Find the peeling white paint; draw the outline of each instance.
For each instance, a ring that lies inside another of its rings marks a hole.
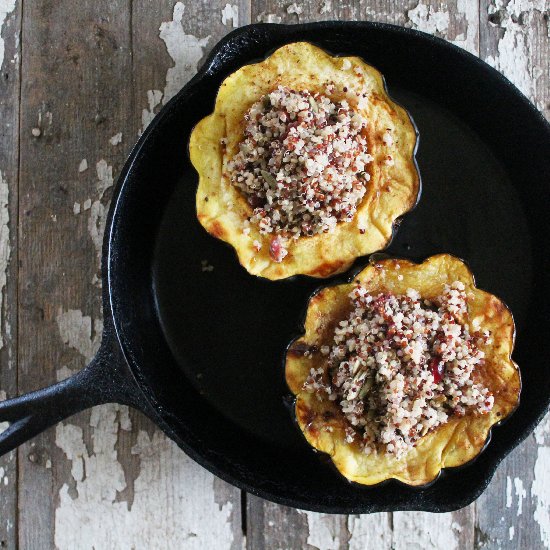
[[[90,198],[89,198],[85,200],[83,204],[83,210],[89,210],[91,207],[92,202]]]
[[[269,23],[281,23],[282,19],[281,17],[275,14],[271,13],[266,14],[264,11],[257,16],[257,20],[258,22]]]
[[[320,8],[320,14],[324,14],[329,13],[333,10],[332,4],[332,0],[323,0],[323,1]]]
[[[70,369],[65,365],[64,365],[56,370],[56,380],[59,382],[64,380],[70,377],[73,373],[71,369]]]
[[[340,547],[340,522],[338,516],[302,511],[298,512],[307,517],[308,529],[308,534],[307,543],[315,548],[319,550],[333,550]]]
[[[109,143],[113,146],[115,146],[121,143],[122,141],[123,136],[122,132],[118,132],[109,139]]]
[[[514,533],[515,531],[514,526],[510,526],[509,529],[509,540],[512,541],[514,537]]]
[[[449,25],[449,13],[446,11],[439,11],[433,7],[419,2],[415,8],[407,11],[407,16],[415,29],[431,34],[440,33],[444,34],[447,30]]]
[[[16,1],[14,0],[0,0],[0,69],[3,63],[5,52],[5,43],[2,37],[2,29],[8,15],[15,9]]]
[[[527,496],[527,492],[524,487],[523,482],[520,478],[516,477],[512,480],[511,476],[506,476],[506,508],[512,508],[514,500],[514,493],[517,499],[517,504],[516,515],[521,517],[523,510],[523,502]],[[512,540],[513,536],[513,530],[512,533],[510,540]]]
[[[9,200],[9,188],[8,183],[4,178],[0,169],[0,316],[5,318],[4,314],[5,310],[4,295],[7,282],[7,274],[11,251],[10,241],[9,220],[9,212],[8,208]],[[0,350],[4,345],[4,335],[9,329],[6,322],[6,326],[0,327]]]
[[[210,39],[210,35],[201,39],[185,33],[183,27],[183,17],[185,10],[184,2],[177,2],[174,7],[172,21],[161,23],[159,30],[159,36],[164,42],[168,53],[175,65],[167,71],[164,91],[153,89],[147,91],[147,99],[148,107],[142,110],[142,126],[139,133],[140,136],[153,119],[159,105],[167,103],[196,72],[198,62],[203,58],[204,50]],[[231,13],[238,19],[238,10]],[[235,26],[235,18],[232,22]]]
[[[542,13],[549,9],[548,0],[511,0],[506,7],[506,11],[511,15],[518,18],[523,14],[529,11],[536,10]]]
[[[534,478],[531,490],[532,497],[535,499],[536,505],[534,517],[539,525],[540,530],[541,540],[545,547],[550,548],[550,493],[549,489],[550,485],[550,447],[546,446],[538,449],[534,472]]]
[[[357,515],[349,515],[347,521],[347,527],[350,535],[349,544],[349,550],[382,549],[387,549],[392,548],[393,538],[390,522],[390,514],[384,513],[359,516]]]
[[[393,514],[393,526],[395,533],[399,533],[399,537],[394,540],[393,545],[394,550],[458,550],[459,546],[458,533],[452,528],[453,522],[453,517],[452,513],[439,514],[419,514],[415,512],[397,512]]]
[[[547,442],[550,443],[550,412],[541,422],[536,428],[534,432],[535,442],[540,445],[545,445]]]
[[[96,163],[96,170],[98,181],[96,185],[97,190],[99,195],[99,199],[103,198],[104,193],[111,187],[112,187],[114,182],[113,177],[112,170],[112,166],[108,165],[106,161],[102,159]]]
[[[76,485],[76,498],[70,497],[68,484],[60,490],[60,503],[55,520],[55,544],[59,550],[77,548],[81,549],[104,548],[117,549],[163,547],[162,541],[169,541],[170,547],[203,550],[207,548],[218,548],[222,540],[224,547],[229,547],[233,539],[231,524],[232,504],[228,502],[221,506],[216,503],[212,495],[212,475],[197,466],[178,449],[176,445],[157,431],[151,437],[143,430],[138,433],[136,443],[131,453],[140,459],[140,472],[133,485],[134,499],[130,510],[127,502],[117,501],[117,497],[128,485],[118,458],[117,447],[119,428],[125,429],[125,422],[121,419],[127,407],[111,405],[93,408],[91,424],[94,428],[93,447],[91,454],[86,449],[81,428],[71,425],[57,426],[56,442],[71,462],[71,473]]]
[[[115,447],[118,437],[118,427],[117,417],[120,407],[115,405],[108,407],[96,407],[91,411],[96,417],[96,426],[100,426],[101,437],[93,437],[93,452],[88,454],[83,438],[83,431],[81,427],[70,424],[59,424],[56,428],[56,445],[62,449],[71,464],[71,474],[76,484],[77,498],[74,502],[69,493],[69,486],[65,483],[59,492],[60,504],[56,511],[55,524],[55,541],[58,548],[67,548],[87,547],[82,531],[91,518],[84,518],[74,509],[76,501],[99,508],[102,502],[114,503],[117,491],[122,491],[126,486],[123,469],[116,459],[117,454]],[[77,531],[64,523],[69,520],[80,527]],[[98,547],[111,547],[107,543]],[[112,536],[115,531],[107,536]],[[87,546],[91,548],[93,543]]]
[[[100,264],[103,238],[108,210],[108,206],[102,200],[106,191],[113,186],[114,182],[112,172],[112,167],[103,159],[97,162],[96,167],[97,176],[98,180],[96,185],[97,195],[97,199],[91,203],[90,214],[88,221],[88,230],[93,243],[96,249],[98,263]],[[86,209],[86,201],[83,208]]]
[[[14,65],[18,65],[20,56],[19,54],[20,34],[17,30],[14,34],[15,42],[14,53],[13,57],[10,61],[10,63]],[[1,32],[1,27],[0,30]]]
[[[535,440],[539,446],[537,450],[537,456],[534,469],[534,477],[531,489],[531,497],[535,503],[535,508],[534,517],[539,525],[541,540],[546,548],[550,548],[550,413],[539,425],[535,431]]]
[[[451,528],[455,531],[459,533],[462,532],[463,528],[461,525],[454,521],[453,521],[451,525]]]
[[[9,426],[9,422],[0,422],[0,434],[2,434]],[[4,390],[0,390],[0,401],[2,401],[6,400],[7,396],[6,392]]]
[[[476,55],[478,54],[478,41],[479,23],[478,4],[470,0],[457,0],[457,17],[460,15],[466,32],[456,36],[451,42],[456,45]]]
[[[512,21],[506,22],[504,37],[498,41],[498,57],[489,56],[486,60],[488,63],[503,73],[524,93],[529,97],[533,97],[533,83],[529,71],[530,60],[527,45],[527,39],[521,25]]]
[[[56,320],[58,325],[59,333],[63,342],[79,352],[89,362],[99,349],[103,328],[103,322],[100,318],[93,321],[90,316],[84,316],[82,311],[70,309],[67,312],[59,311]]]
[[[516,477],[514,480],[515,493],[518,499],[518,503],[517,516],[519,516],[522,514],[523,500],[527,497],[527,493],[523,486],[523,482],[520,478]]]
[[[43,101],[38,111],[38,120],[37,127],[33,128],[31,132],[34,137],[39,137],[42,133],[43,130],[46,135],[49,131],[53,123],[53,116],[52,112],[46,110],[46,103]]]
[[[545,9],[544,0],[512,0],[506,7],[501,0],[497,0],[489,5],[488,10],[489,14],[499,13],[500,19],[499,25],[504,31],[504,36],[498,40],[498,53],[497,57],[489,56],[486,61],[500,71],[520,89],[528,97],[534,101],[536,90],[536,81],[542,73],[536,65],[536,61],[530,53],[530,43],[532,23],[534,22],[535,11],[541,12]]]
[[[73,212],[76,216],[77,215],[81,212],[81,207],[80,203],[76,202],[75,202],[73,206]]]
[[[81,160],[81,161],[78,168],[79,173],[81,173],[87,170],[88,168],[88,163],[86,158],[85,158]]]
[[[232,4],[227,3],[222,10],[221,14],[221,18],[222,24],[227,26],[231,21],[231,26],[236,29],[239,25],[239,14],[238,5]]]
[[[205,48],[210,40],[210,36],[200,39],[184,32],[182,20],[185,9],[184,2],[177,2],[174,7],[173,14],[173,20],[169,22],[163,22],[160,26],[160,37],[165,43],[168,52],[174,63],[174,66],[168,69],[166,76],[166,85],[163,94],[162,103],[166,104],[195,73],[197,69],[197,65],[203,56]]]
[[[140,136],[153,119],[156,113],[155,110],[161,103],[163,94],[162,91],[154,89],[156,90],[148,90],[147,93],[148,104],[148,108],[142,110],[142,126]]]
[[[303,8],[296,3],[291,3],[287,8],[287,12],[289,15],[294,14],[298,16],[302,14],[303,10]]]

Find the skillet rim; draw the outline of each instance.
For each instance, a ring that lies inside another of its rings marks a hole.
[[[488,485],[501,461],[517,446],[528,437],[550,408],[550,394],[544,408],[523,430],[513,442],[503,445],[500,453],[489,461],[483,481],[472,488],[469,496],[449,505],[423,501],[418,505],[383,506],[357,501],[355,505],[330,505],[312,503],[254,486],[243,480],[243,474],[235,469],[232,473],[222,470],[186,443],[178,434],[170,414],[155,397],[139,364],[134,361],[130,343],[118,319],[119,311],[116,293],[113,287],[113,273],[116,269],[116,252],[112,247],[116,232],[116,225],[121,209],[121,200],[129,185],[128,181],[136,160],[154,132],[170,114],[181,100],[199,81],[224,72],[224,68],[231,60],[231,44],[237,38],[248,35],[252,41],[255,33],[266,31],[268,38],[279,43],[277,36],[282,35],[282,44],[297,40],[292,34],[318,29],[347,31],[377,29],[390,35],[406,36],[415,40],[431,42],[434,46],[462,57],[466,63],[475,65],[485,73],[495,87],[503,86],[522,103],[522,107],[533,117],[531,123],[538,123],[545,131],[550,142],[550,125],[539,110],[505,76],[476,56],[440,38],[416,30],[383,23],[360,21],[326,21],[293,25],[284,25],[260,23],[240,27],[227,34],[214,46],[196,75],[161,109],[133,147],[117,181],[108,215],[102,253],[102,278],[108,282],[103,285],[104,315],[111,318],[117,340],[125,360],[136,383],[148,402],[149,410],[145,411],[161,428],[188,456],[215,475],[237,487],[250,493],[283,505],[325,513],[366,513],[382,511],[413,510],[440,512],[453,511],[469,504],[478,498]]]

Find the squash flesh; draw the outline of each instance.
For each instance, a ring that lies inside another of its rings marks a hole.
[[[358,57],[332,57],[322,50],[308,43],[295,43],[284,46],[260,63],[244,66],[226,79],[219,89],[214,112],[199,122],[192,133],[189,146],[191,160],[199,175],[199,184],[196,197],[197,216],[201,224],[214,236],[227,242],[235,248],[240,262],[250,273],[272,279],[279,279],[298,274],[325,277],[346,270],[356,258],[384,248],[392,238],[394,221],[415,206],[420,190],[420,182],[414,159],[417,135],[407,112],[388,97],[381,74]],[[280,85],[327,95],[334,101],[353,98],[352,91],[363,91],[368,94],[364,115],[369,121],[368,141],[370,154],[376,159],[368,166],[371,178],[365,195],[352,222],[338,224],[334,232],[290,241],[288,256],[280,263],[274,262],[269,255],[270,235],[262,235],[252,223],[249,236],[242,233],[243,223],[253,212],[240,191],[231,184],[227,164],[238,151],[244,132],[244,115],[251,105]],[[391,146],[384,143],[383,137],[389,127],[393,138]],[[326,94],[326,84],[333,81],[337,90],[332,94]],[[260,252],[254,246],[254,240],[263,244]],[[344,59],[349,60],[350,68],[343,70]],[[392,156],[393,164],[385,163],[387,155]],[[349,93],[341,91],[347,86]]]
[[[486,355],[485,364],[477,369],[480,382],[493,392],[495,399],[494,406],[488,414],[479,415],[469,412],[463,417],[454,417],[422,438],[417,446],[400,458],[381,452],[365,455],[356,443],[346,443],[344,430],[348,424],[336,404],[325,398],[319,401],[316,396],[301,389],[312,367],[327,369],[326,360],[319,353],[306,357],[292,350],[301,347],[330,345],[335,324],[346,316],[350,308],[348,295],[354,283],[324,288],[310,300],[305,325],[305,334],[290,346],[286,359],[286,380],[291,390],[296,396],[296,419],[307,440],[313,447],[330,455],[338,470],[349,480],[370,486],[392,477],[410,485],[423,485],[435,480],[442,468],[459,466],[471,460],[481,452],[488,438],[491,427],[505,418],[516,408],[519,399],[520,385],[519,370],[511,358],[514,341],[514,325],[512,315],[504,304],[496,297],[475,287],[473,276],[462,261],[449,255],[438,255],[430,258],[420,265],[403,260],[388,259],[369,266],[355,277],[370,293],[390,292],[404,295],[409,287],[418,290],[424,299],[433,299],[441,294],[444,284],[458,280],[464,283],[469,297],[466,323],[470,326],[475,318],[482,329],[490,329],[493,342],[482,347]],[[329,425],[333,431],[327,431]]]

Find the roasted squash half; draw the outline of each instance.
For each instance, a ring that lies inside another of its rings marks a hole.
[[[226,78],[219,89],[214,112],[199,122],[192,132],[189,145],[190,158],[199,175],[196,203],[198,220],[210,234],[234,246],[241,264],[251,273],[274,280],[300,274],[316,277],[326,277],[346,270],[357,257],[383,249],[391,241],[394,221],[416,205],[420,189],[420,182],[414,156],[417,139],[416,130],[407,112],[388,97],[381,73],[357,57],[334,57],[308,43],[291,43],[280,48],[262,62],[245,66]],[[302,237],[290,243],[287,256],[278,264],[269,254],[271,236],[261,234],[253,224],[250,233],[243,234],[243,221],[252,215],[252,209],[241,192],[231,183],[227,165],[237,152],[243,138],[245,114],[256,101],[280,86],[324,94],[328,83],[334,83],[334,91],[329,98],[334,101],[349,100],[353,91],[365,93],[368,100],[361,113],[369,120],[367,139],[370,153],[375,159],[369,165],[370,181],[352,222],[338,224],[333,232]],[[389,130],[392,140],[384,138]],[[258,252],[258,241],[262,246]]]
[[[296,396],[295,412],[298,425],[309,443],[315,448],[329,455],[339,471],[349,480],[362,484],[371,485],[393,478],[410,485],[424,485],[436,479],[442,468],[460,466],[471,460],[482,451],[488,439],[491,427],[511,414],[519,403],[520,385],[520,374],[517,366],[511,358],[515,334],[513,318],[507,307],[495,296],[476,288],[473,275],[462,261],[452,256],[444,254],[434,256],[419,264],[397,259],[384,259],[366,267],[354,279],[366,287],[370,295],[385,292],[404,295],[409,287],[416,289],[423,300],[438,297],[446,283],[461,281],[465,285],[468,301],[465,323],[469,328],[472,324],[491,331],[493,342],[485,347],[485,363],[477,368],[482,382],[494,394],[494,405],[489,413],[481,415],[469,413],[462,417],[454,417],[420,439],[419,443],[400,459],[383,452],[364,454],[357,443],[346,443],[345,430],[349,425],[335,402],[304,391],[303,386],[311,368],[327,370],[327,359],[316,350],[330,343],[336,324],[345,317],[350,310],[349,294],[355,282],[321,289],[310,301],[305,322],[305,334],[290,345],[286,357],[286,379],[289,387]]]

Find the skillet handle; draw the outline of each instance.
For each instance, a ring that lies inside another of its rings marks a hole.
[[[118,350],[113,350],[114,345],[103,344],[97,354],[85,368],[69,378],[51,386],[8,400],[0,402],[0,457],[62,420],[92,406],[112,402],[130,405],[142,410],[146,409],[145,399]]]

